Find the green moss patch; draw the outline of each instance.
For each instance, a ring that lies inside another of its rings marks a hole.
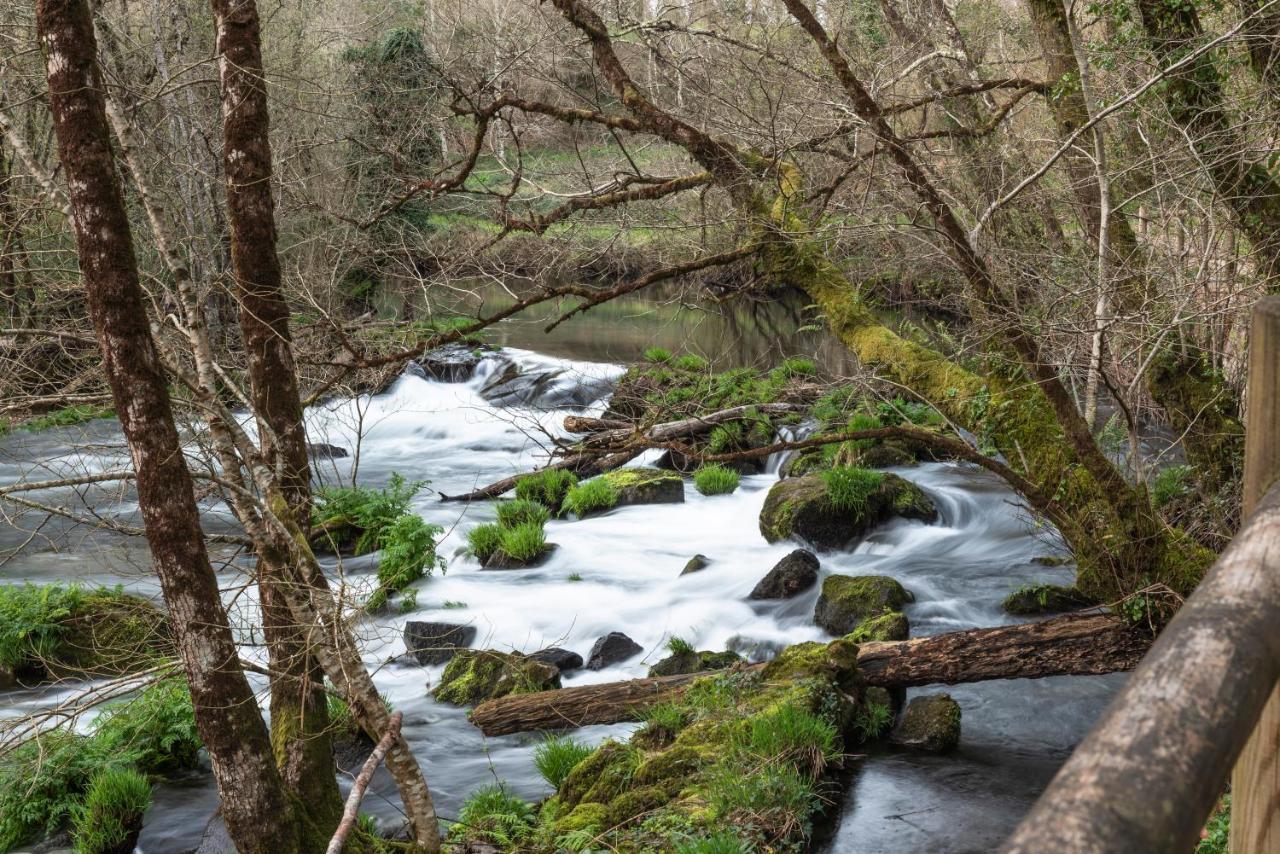
[[[815,623],[833,634],[844,635],[855,633],[882,633],[899,629],[900,624],[892,617],[914,598],[900,583],[888,576],[855,576],[831,575],[824,580],[819,598],[815,608]],[[887,618],[878,622],[872,623],[875,618]],[[862,640],[873,640],[871,636]]]
[[[1008,595],[1002,602],[1001,606],[1008,613],[1018,615],[1031,615],[1078,610],[1096,605],[1097,601],[1085,595],[1077,587],[1046,584],[1038,584],[1021,588]]]
[[[880,524],[896,516],[930,522],[936,520],[937,512],[931,499],[916,485],[894,474],[843,467],[817,474],[781,480],[771,488],[761,511],[759,523],[761,533],[770,543],[794,537],[819,548],[836,549],[848,547]]]
[[[515,653],[506,653],[489,650],[459,650],[449,661],[433,694],[436,699],[458,705],[475,705],[486,700],[515,693],[528,693],[560,687],[559,670],[553,666]]]

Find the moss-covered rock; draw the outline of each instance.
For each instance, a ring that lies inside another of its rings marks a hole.
[[[564,806],[573,808],[583,803],[594,803],[607,804],[624,791],[641,761],[641,752],[629,745],[614,741],[606,741],[602,746],[575,766],[562,783],[558,791],[558,797]]]
[[[832,499],[827,481],[821,474],[781,480],[771,488],[760,514],[759,529],[769,543],[795,537],[821,549],[838,549],[848,547],[882,523],[896,516],[930,522],[936,521],[937,512],[931,500],[920,488],[896,475],[888,473],[882,475],[879,485],[856,507],[839,507]]]
[[[559,670],[552,665],[514,653],[506,653],[489,650],[460,650],[451,658],[442,675],[440,683],[433,692],[436,699],[458,705],[474,705],[486,700],[515,693],[528,693],[560,687]]]
[[[865,621],[899,611],[914,598],[896,580],[887,576],[855,576],[833,575],[824,580],[813,618],[819,626],[836,635],[846,635],[857,632]]]
[[[846,639],[854,643],[893,641],[905,640],[909,638],[910,632],[909,621],[905,614],[898,611],[893,611],[863,620],[854,631],[846,635]]]
[[[649,668],[648,675],[652,677],[694,673],[702,671],[726,669],[742,661],[741,655],[731,651],[718,652],[710,651],[687,651],[674,653]]]
[[[942,752],[953,749],[959,744],[961,732],[961,708],[947,693],[916,697],[911,701],[891,737],[891,741],[898,745],[929,752]]]
[[[1064,586],[1048,584],[1038,584],[1024,587],[1014,591],[1002,601],[1001,606],[1008,613],[1018,615],[1033,615],[1077,610],[1097,605],[1097,601],[1086,595],[1074,586]]]
[[[684,479],[675,473],[658,469],[635,467],[615,470],[600,476],[617,491],[617,506],[669,503],[679,503],[684,501]]]

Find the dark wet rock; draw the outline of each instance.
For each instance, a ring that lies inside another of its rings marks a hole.
[[[487,359],[505,358],[497,354],[496,348],[485,345],[470,344],[456,342],[433,349],[419,358],[416,363],[427,377],[440,382],[455,383],[468,381],[473,377],[479,365]]]
[[[704,555],[700,554],[696,554],[686,563],[680,574],[682,576],[702,571],[711,564],[711,560]]]
[[[432,694],[438,700],[458,705],[475,705],[484,701],[516,693],[527,693],[560,688],[560,671],[553,665],[515,653],[507,653],[490,650],[459,650],[449,662]]]
[[[744,660],[738,653],[731,651],[718,652],[708,651],[688,651],[674,653],[649,668],[648,676],[653,677],[693,673],[704,671],[726,669]]]
[[[915,465],[917,461],[917,456],[904,446],[894,442],[880,442],[860,451],[856,458],[856,464],[866,468],[877,469]]]
[[[1046,584],[1040,584],[1021,588],[1008,595],[1002,602],[1002,608],[1008,613],[1018,615],[1031,615],[1066,612],[1094,606],[1098,604],[1096,600],[1084,594],[1077,587]]]
[[[820,564],[818,558],[811,552],[805,549],[797,549],[780,560],[749,594],[748,599],[755,600],[782,599],[791,598],[812,587],[817,581]]]
[[[615,506],[637,505],[667,503],[680,503],[684,501],[684,481],[682,477],[671,472],[650,468],[637,467],[620,469],[601,475],[618,492],[618,500]]]
[[[914,598],[894,579],[887,576],[855,576],[833,575],[825,579],[815,610],[814,619],[818,625],[834,635],[846,635],[856,631],[863,622],[869,619],[900,610]]]
[[[482,564],[484,570],[509,570],[533,568],[545,564],[552,556],[559,545],[553,543],[547,543],[542,551],[536,556],[528,560],[520,560],[509,555],[501,549],[495,550]]]
[[[613,388],[613,382],[608,378],[584,375],[559,368],[524,372],[517,366],[511,364],[483,385],[479,394],[491,404],[497,406],[525,406],[552,409],[586,407],[609,394]]]
[[[961,709],[951,696],[944,693],[916,697],[911,700],[891,736],[891,742],[901,746],[928,752],[943,752],[955,748],[960,741],[961,729]]]
[[[530,660],[542,662],[554,666],[561,672],[567,672],[581,668],[584,664],[583,658],[577,653],[557,647],[549,647],[533,653],[528,656]]]
[[[596,640],[588,656],[586,666],[589,670],[600,670],[629,659],[642,652],[643,648],[622,632],[612,632]]]
[[[771,488],[760,515],[759,526],[762,534],[769,543],[793,537],[802,540],[819,549],[840,549],[850,546],[882,523],[896,517],[932,522],[937,519],[937,511],[933,503],[919,487],[891,473],[884,473],[880,484],[868,495],[859,509],[839,509],[830,499],[826,482],[821,474],[781,480]]]
[[[906,615],[898,611],[892,611],[878,616],[865,619],[855,629],[844,637],[851,642],[859,643],[908,640],[910,633],[910,624]]]
[[[734,635],[727,640],[726,648],[739,654],[751,662],[755,663],[772,660],[785,649],[785,645],[777,641],[766,640],[739,635]]]
[[[407,651],[416,658],[419,664],[424,666],[444,663],[454,656],[457,651],[469,647],[477,635],[477,628],[472,625],[453,624],[440,622],[409,621],[404,626],[404,641]]]
[[[348,451],[344,448],[332,444],[324,443],[307,443],[307,453],[311,458],[316,460],[345,458],[349,456]]]

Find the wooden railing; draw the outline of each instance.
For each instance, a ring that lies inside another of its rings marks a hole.
[[[1244,497],[1245,524],[1097,722],[1005,845],[1003,851],[1036,854],[1067,852],[1191,852],[1229,776],[1232,782],[1231,854],[1280,854],[1280,571],[1280,297],[1268,297],[1254,308],[1250,344]]]

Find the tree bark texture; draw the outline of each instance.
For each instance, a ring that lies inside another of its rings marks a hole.
[[[115,404],[134,465],[139,505],[191,692],[199,732],[213,764],[228,829],[242,853],[297,851],[297,828],[273,759],[268,736],[253,694],[239,667],[237,652],[205,548],[193,488],[173,418],[165,374],[148,323],[128,221],[111,149],[90,10],[85,0],[43,0],[37,4],[37,25],[48,76],[50,103],[60,158],[67,178],[77,246],[88,305]]]

